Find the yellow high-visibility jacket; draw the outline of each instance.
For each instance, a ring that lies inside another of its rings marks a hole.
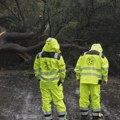
[[[101,51],[102,51],[102,48],[98,46],[100,45],[97,45],[99,44],[94,45],[93,49],[92,47],[90,51],[86,52],[82,55],[79,58],[76,65],[75,69],[76,75],[76,79],[81,81],[80,82],[80,83],[91,84],[99,84],[99,80],[102,80],[106,82],[108,81],[108,72],[109,64],[107,58],[103,55]]]
[[[36,77],[41,80],[44,81],[48,82],[53,81],[57,81],[61,80],[63,83],[66,75],[66,66],[63,59],[62,55],[60,54],[59,45],[56,39],[52,38],[48,38],[50,39],[47,39],[45,46],[44,46],[42,51],[38,53],[35,59],[34,64],[34,72]]]

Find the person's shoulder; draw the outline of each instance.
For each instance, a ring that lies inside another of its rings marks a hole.
[[[56,52],[55,54],[54,52],[54,58],[58,60],[61,60],[59,59],[63,56],[61,54]]]
[[[43,52],[41,51],[38,53],[37,53],[36,57],[38,58],[42,57]]]

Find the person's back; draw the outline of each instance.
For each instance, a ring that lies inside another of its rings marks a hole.
[[[81,72],[80,74],[81,76],[80,81],[81,79],[81,83],[96,84],[98,84],[99,80],[102,80],[102,74],[103,60],[104,56],[97,51],[93,50],[89,51],[83,54],[85,55],[81,56],[80,63],[79,63],[81,67],[80,70],[81,68]]]
[[[79,105],[80,107],[82,120],[83,120],[85,119],[83,118],[88,116],[88,111],[90,103],[91,103],[92,107],[92,113],[93,119],[98,120],[98,118],[101,118],[101,113],[100,96],[100,86],[102,83],[103,81],[105,84],[108,80],[108,67],[109,67],[107,58],[102,54],[102,48],[100,44],[93,44],[90,50],[90,51],[85,52],[84,54],[80,56],[77,62],[75,69],[76,75],[76,79],[79,80],[80,80],[80,96]]]
[[[64,82],[65,77],[66,73],[66,66],[63,59],[62,54],[61,56],[60,51],[61,53],[59,45],[56,39],[52,38],[48,38],[41,52],[38,53],[35,60],[34,65],[35,75],[40,81],[40,88],[42,96],[42,101],[43,105],[42,106],[42,110],[44,113],[46,120],[52,120],[52,116],[51,101],[57,106],[58,116],[58,117],[60,120],[64,120],[65,118],[66,112],[66,108],[63,101],[63,87],[61,83]]]
[[[79,78],[80,76],[80,83],[98,84],[99,80],[102,80],[107,82],[108,78],[108,62],[107,58],[103,55],[101,46],[98,44],[93,44],[93,47],[91,47],[90,51],[86,52],[82,55],[80,57],[77,63],[75,70],[76,73],[81,74],[77,77]]]
[[[39,63],[40,76],[40,80],[44,82],[52,82],[56,80],[59,80],[60,77],[58,73],[59,73],[59,69],[58,65],[59,67],[59,62],[61,55],[59,53],[49,52],[40,52],[37,57],[38,57]]]

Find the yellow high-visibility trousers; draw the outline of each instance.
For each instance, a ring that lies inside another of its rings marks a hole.
[[[100,110],[101,109],[100,102],[100,85],[96,84],[82,84],[81,82],[80,87],[80,94],[79,105],[82,109],[83,108],[87,109],[90,105],[91,103],[92,109],[93,110]]]
[[[46,113],[50,114],[52,112],[51,105],[52,100],[53,102],[56,106],[58,114],[58,116],[63,114],[63,117],[66,113],[66,107],[63,100],[64,97],[63,92],[63,86],[60,84],[58,87],[58,81],[47,82],[41,81],[40,82],[40,87],[42,98],[42,110],[44,114],[48,114]]]

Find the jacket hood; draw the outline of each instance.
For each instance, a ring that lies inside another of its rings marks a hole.
[[[98,43],[96,44],[94,44],[92,45],[90,50],[95,50],[99,52],[102,52],[103,50],[100,44]]]
[[[60,48],[58,41],[54,38],[48,38],[46,41],[46,42],[42,50],[42,51],[49,52],[54,52],[61,53]]]

